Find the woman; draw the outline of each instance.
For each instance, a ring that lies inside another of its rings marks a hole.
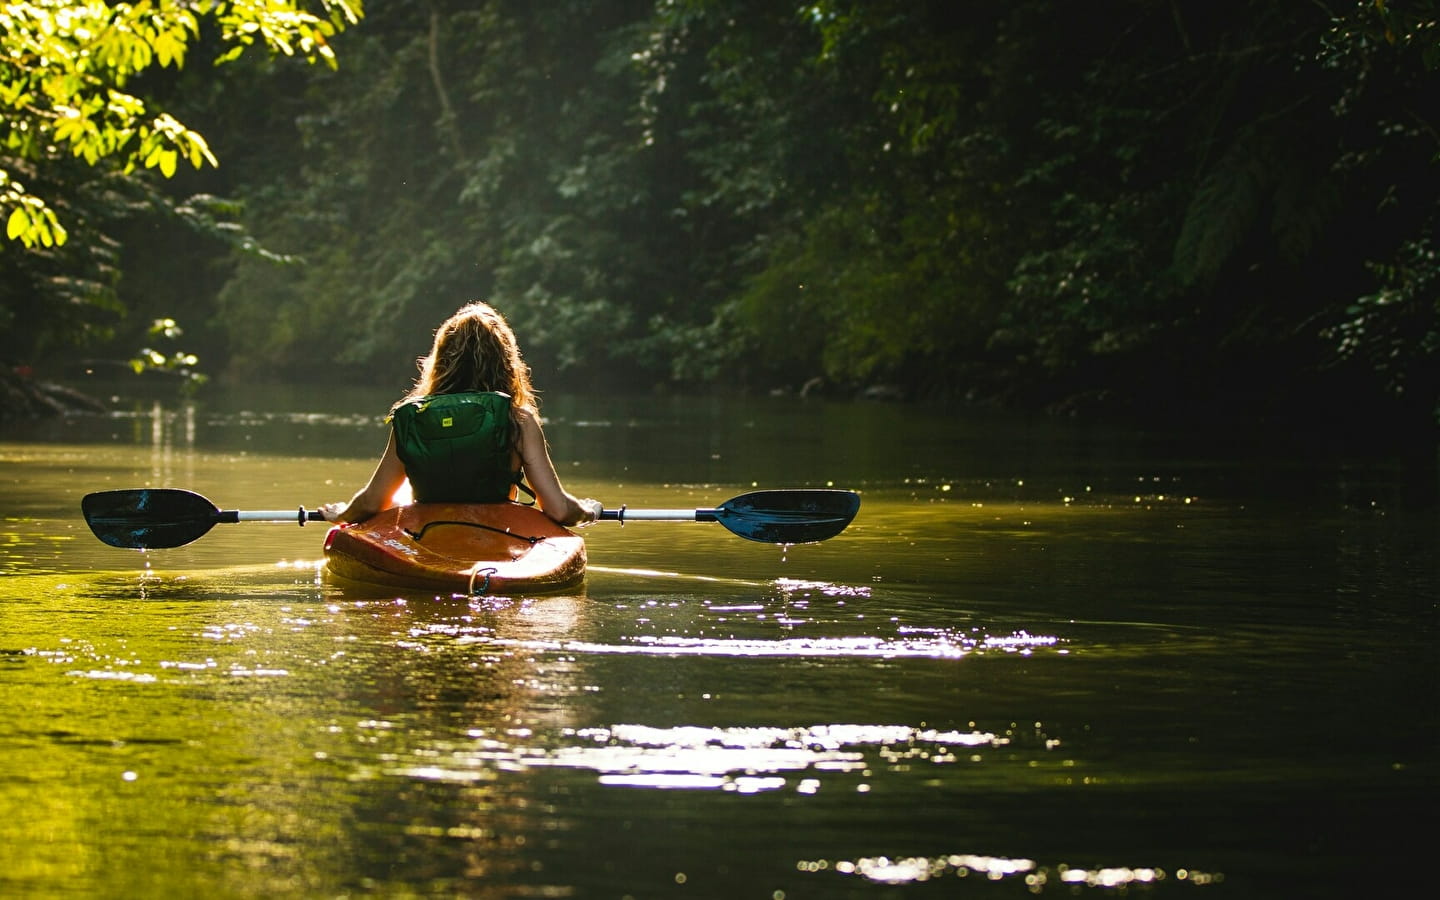
[[[575,525],[595,521],[602,506],[597,500],[578,500],[563,489],[547,449],[529,373],[506,319],[486,303],[474,302],[461,308],[437,329],[431,353],[420,361],[421,373],[410,393],[393,407],[388,445],[368,483],[348,501],[323,505],[321,510],[327,520],[340,523],[360,522],[395,504],[393,498],[408,476],[414,488],[417,502],[496,502],[511,498],[520,480],[528,481],[540,509],[560,525]],[[492,421],[508,411],[508,421]],[[452,439],[450,431],[467,432]]]

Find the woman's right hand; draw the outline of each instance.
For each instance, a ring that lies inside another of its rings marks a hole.
[[[592,523],[599,519],[603,510],[603,504],[598,500],[591,498],[587,498],[577,502],[584,512],[581,520],[578,524],[582,525]]]

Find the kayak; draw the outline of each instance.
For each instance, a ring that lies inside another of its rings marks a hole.
[[[550,592],[574,587],[584,580],[587,560],[584,540],[534,508],[513,503],[481,504],[419,503],[387,509],[363,522],[334,527],[327,533],[324,549],[328,571],[342,579],[385,587],[433,590],[472,595]]]

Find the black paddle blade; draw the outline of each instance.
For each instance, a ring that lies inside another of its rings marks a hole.
[[[114,547],[137,549],[160,549],[178,547],[192,542],[207,533],[220,519],[220,511],[207,499],[191,492],[177,489],[134,489],[91,493],[82,498],[82,512],[93,533],[103,542]]]
[[[764,490],[741,495],[725,502],[715,510],[715,520],[733,533],[752,541],[777,544],[793,544],[819,542],[835,536],[844,530],[856,516],[861,502],[858,493],[840,490]]]

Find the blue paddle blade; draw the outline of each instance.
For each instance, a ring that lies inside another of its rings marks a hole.
[[[741,495],[697,516],[698,520],[714,520],[735,534],[752,541],[777,544],[794,544],[824,541],[841,533],[857,515],[861,501],[859,495],[851,491],[835,490],[762,490]]]
[[[192,542],[207,533],[223,516],[208,499],[189,491],[157,488],[107,491],[88,494],[82,500],[82,512],[91,530],[102,542],[115,547],[134,549],[160,549],[178,547]]]

